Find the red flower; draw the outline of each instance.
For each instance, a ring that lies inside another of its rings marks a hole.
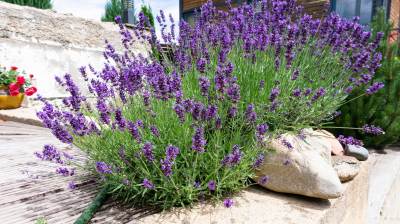
[[[31,79],[35,76],[32,74],[29,75],[30,79]]]
[[[14,66],[11,66],[11,70],[15,71],[19,68],[18,67]]]
[[[10,91],[10,95],[13,96],[17,96],[19,93],[19,91],[17,90],[15,91]]]
[[[25,83],[25,78],[22,76],[17,76],[16,81],[17,79],[17,84],[22,85]]]
[[[15,91],[19,92],[19,88],[20,88],[18,84],[16,83],[12,83],[10,84],[9,85],[9,91],[11,92],[15,92]]]
[[[37,92],[37,88],[32,86],[33,87],[30,87],[25,90],[25,94],[28,96],[30,96]]]

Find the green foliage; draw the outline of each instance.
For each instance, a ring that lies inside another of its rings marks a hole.
[[[50,0],[0,0],[2,1],[10,3],[15,4],[26,6],[29,6],[42,9],[51,9],[52,7],[52,1]]]
[[[0,67],[0,86],[7,86],[13,82],[16,82],[16,78],[19,73],[18,71],[14,70],[8,70],[4,67]]]
[[[151,7],[149,5],[145,6],[147,5],[142,5],[141,8],[141,12],[148,18],[150,26],[154,28],[155,26],[154,22],[154,18]]]
[[[398,141],[400,137],[400,59],[398,56],[400,52],[398,43],[388,43],[388,38],[391,32],[393,26],[385,19],[385,13],[383,9],[379,9],[371,25],[374,36],[380,31],[384,32],[384,37],[381,42],[378,51],[382,53],[382,59],[381,66],[374,76],[373,81],[379,81],[385,83],[385,88],[371,96],[364,96],[353,101],[341,107],[342,116],[336,119],[337,126],[354,127],[359,127],[366,123],[379,126],[385,130],[385,135],[377,136],[370,136],[351,130],[347,130],[341,133],[348,135],[352,135],[363,140],[366,146],[381,149],[390,144]],[[360,95],[360,92],[355,91],[350,98]]]
[[[44,217],[40,217],[40,218],[36,220],[35,224],[47,224],[47,222],[45,218]]]
[[[105,8],[105,14],[102,16],[101,20],[104,22],[114,22],[115,17],[118,16],[122,16],[123,8],[122,1],[120,0],[110,0],[106,3]]]

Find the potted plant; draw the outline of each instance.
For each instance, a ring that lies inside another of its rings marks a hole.
[[[13,66],[9,69],[0,66],[0,109],[14,109],[20,107],[25,95],[30,96],[37,92],[37,88],[31,85],[31,83],[33,76],[31,73],[28,78],[24,77],[26,76],[25,72],[19,72],[17,67]]]

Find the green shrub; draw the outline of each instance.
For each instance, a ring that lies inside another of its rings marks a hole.
[[[368,71],[372,75],[379,62],[379,56],[374,53],[380,38],[369,42],[369,35],[360,24],[332,15],[323,20],[315,20],[301,13],[294,0],[286,1],[273,0],[269,4],[263,2],[258,13],[253,6],[245,5],[227,12],[217,11],[210,1],[202,7],[196,24],[181,23],[179,37],[175,37],[174,26],[166,33],[166,16],[160,11],[161,32],[164,42],[172,44],[174,60],[164,57],[162,61],[133,54],[130,48],[135,40],[148,41],[161,52],[161,44],[147,33],[142,18],[133,34],[122,25],[120,16],[115,19],[119,25],[125,50],[119,53],[109,44],[104,53],[106,63],[101,71],[83,67],[80,71],[95,101],[95,109],[81,92],[68,73],[57,80],[70,94],[59,108],[47,102],[37,115],[60,141],[78,146],[88,157],[88,168],[110,187],[112,193],[126,202],[167,208],[190,205],[203,200],[218,200],[247,187],[254,171],[263,161],[265,142],[285,132],[298,132],[303,128],[321,126],[331,120],[353,86],[362,79],[361,75]],[[59,153],[52,145],[46,145],[42,153],[36,154],[41,158],[62,164],[57,172],[66,177],[75,173],[63,165],[69,157]],[[383,85],[369,82],[357,87],[370,93],[378,91]],[[293,145],[281,136],[281,141],[292,151]],[[231,201],[227,200],[225,206],[231,206]]]
[[[400,60],[399,56],[400,52],[398,43],[388,43],[389,36],[393,27],[386,19],[384,10],[380,8],[371,25],[374,37],[378,31],[384,32],[384,37],[381,42],[380,46],[378,50],[382,55],[382,64],[374,76],[373,81],[383,82],[387,86],[383,90],[372,96],[363,96],[341,107],[340,110],[343,115],[337,118],[335,122],[338,126],[353,127],[358,127],[366,123],[380,126],[385,131],[384,135],[374,137],[352,130],[344,130],[345,135],[352,135],[363,140],[366,146],[381,149],[390,144],[399,141],[400,135]],[[360,91],[355,91],[350,98],[360,95]],[[337,131],[337,133],[343,133],[343,131]]]
[[[24,6],[29,6],[42,9],[51,9],[52,7],[52,1],[50,0],[0,0],[2,1],[14,4],[16,4]]]
[[[149,25],[154,28],[155,27],[154,18],[151,7],[149,5],[145,6],[147,5],[142,5],[141,8],[141,12],[142,12],[144,16],[146,16],[149,21]]]
[[[113,22],[115,17],[118,16],[122,16],[123,10],[122,0],[108,0],[105,6],[105,14],[102,16],[101,21],[106,22]]]

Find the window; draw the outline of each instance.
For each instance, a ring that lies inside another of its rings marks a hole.
[[[356,16],[360,16],[360,23],[367,25],[371,22],[373,16],[376,8],[382,6],[386,6],[387,4],[387,0],[332,0],[332,7],[333,11],[337,12],[340,16],[351,19]]]

